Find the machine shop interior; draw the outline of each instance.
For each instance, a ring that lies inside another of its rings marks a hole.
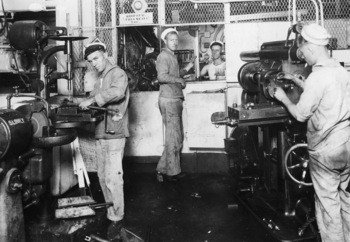
[[[332,36],[328,53],[350,72],[350,2],[345,0],[271,0],[261,1],[209,0],[0,0],[0,242],[78,241],[141,241],[152,242],[175,241],[259,242],[286,241],[321,241],[314,210],[314,191],[309,172],[306,130],[306,123],[297,122],[282,104],[273,97],[276,87],[282,88],[293,104],[299,101],[302,90],[290,80],[277,78],[280,72],[288,72],[305,80],[312,70],[299,55],[300,31],[305,24],[315,22],[327,28]],[[97,174],[97,165],[100,159],[96,152],[94,132],[95,123],[107,121],[108,109],[96,107],[85,110],[67,103],[75,97],[86,97],[93,88],[90,77],[95,68],[84,59],[84,50],[93,40],[105,43],[109,61],[118,66],[127,73],[130,96],[128,107],[130,136],[126,141],[123,160],[125,215],[123,222],[123,231],[118,240],[109,240],[106,236],[106,212],[109,206],[102,193]],[[166,28],[175,28],[178,33],[179,44],[175,54],[180,68],[184,68],[194,58],[193,66],[184,77],[186,84],[182,116],[184,138],[181,153],[181,167],[186,176],[178,181],[159,183],[156,178],[156,167],[164,148],[165,134],[158,102],[160,85],[156,67],[158,56],[165,46],[160,35]],[[211,44],[214,40],[223,43],[220,55],[228,68],[213,79],[200,72],[212,59]],[[87,201],[82,205],[61,205],[60,201],[80,200]],[[62,209],[71,209],[78,212],[60,218]],[[93,214],[83,214],[83,208],[91,209]]]

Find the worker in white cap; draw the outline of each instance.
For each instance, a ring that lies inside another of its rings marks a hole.
[[[307,121],[307,141],[310,160],[309,167],[314,189],[316,194],[315,199],[316,219],[323,242],[350,241],[350,195],[348,187],[350,175],[350,82],[348,73],[337,61],[330,57],[327,46],[331,36],[325,28],[316,24],[311,24],[303,27],[301,34],[303,39],[299,51],[307,63],[312,66],[312,72],[305,81],[300,99],[296,104],[292,103],[281,88],[276,88],[274,96],[286,106],[292,116],[299,121],[303,122]],[[295,79],[290,74],[280,75],[280,78]]]
[[[184,173],[181,172],[180,157],[183,141],[183,135],[182,114],[184,97],[182,89],[186,87],[186,81],[181,77],[188,72],[191,66],[187,66],[186,68],[179,70],[179,66],[177,57],[174,52],[178,47],[178,32],[173,28],[169,28],[162,31],[161,38],[165,42],[165,47],[158,56],[156,61],[157,77],[160,85],[159,98],[158,102],[165,130],[165,139],[164,150],[156,168],[157,174],[157,179],[159,182],[168,181],[177,181],[182,178]],[[194,58],[193,58],[190,63],[193,67]]]
[[[215,40],[211,42],[209,48],[210,46],[212,57],[212,62],[208,64],[203,67],[200,74],[201,76],[205,76],[209,75],[209,79],[212,80],[217,80],[225,78],[226,64],[225,60],[223,59],[222,54],[223,42]]]

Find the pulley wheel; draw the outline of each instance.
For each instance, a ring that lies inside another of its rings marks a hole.
[[[43,135],[43,127],[48,126],[49,126],[49,121],[46,115],[42,112],[37,112],[32,114],[31,121],[33,128],[33,137],[42,137]]]
[[[251,63],[247,63],[243,65],[240,69],[238,73],[238,80],[243,89],[248,92],[252,92],[257,93],[260,91],[259,82],[259,70],[261,66],[261,62],[253,62]]]
[[[14,168],[12,168],[7,172],[5,177],[6,191],[11,194],[12,194],[16,193],[22,189],[21,174],[21,173],[18,169]]]

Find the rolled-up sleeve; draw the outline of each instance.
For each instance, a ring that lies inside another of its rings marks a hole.
[[[171,59],[166,55],[163,55],[162,53],[158,55],[158,56],[156,64],[157,73],[158,73],[157,77],[159,82],[162,83],[176,83],[182,80],[181,79],[181,78],[176,76],[171,73],[171,68],[175,68],[172,66],[175,64],[171,63]]]
[[[107,88],[100,89],[95,95],[95,100],[99,107],[103,106],[107,103],[116,102],[124,98],[126,93],[126,91],[128,84],[128,79],[126,73],[122,70],[114,70],[112,74],[111,81],[110,79],[109,87]]]

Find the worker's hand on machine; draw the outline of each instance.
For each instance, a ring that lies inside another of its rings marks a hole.
[[[285,92],[281,87],[277,86],[274,89],[274,98],[278,100],[279,101],[283,102],[283,99],[288,98]]]
[[[296,77],[290,73],[286,72],[281,72],[277,74],[277,79],[283,79],[292,80]]]
[[[73,97],[71,101],[70,102],[70,103],[77,104],[78,105],[86,99],[86,98]]]
[[[285,79],[292,80],[295,84],[303,89],[304,89],[304,85],[305,77],[303,75],[293,74],[285,72],[281,72],[277,74],[277,79]]]
[[[86,110],[88,109],[88,105],[89,106],[95,102],[93,98],[88,98],[90,99],[87,99],[83,101],[79,104],[79,106],[82,110]]]

